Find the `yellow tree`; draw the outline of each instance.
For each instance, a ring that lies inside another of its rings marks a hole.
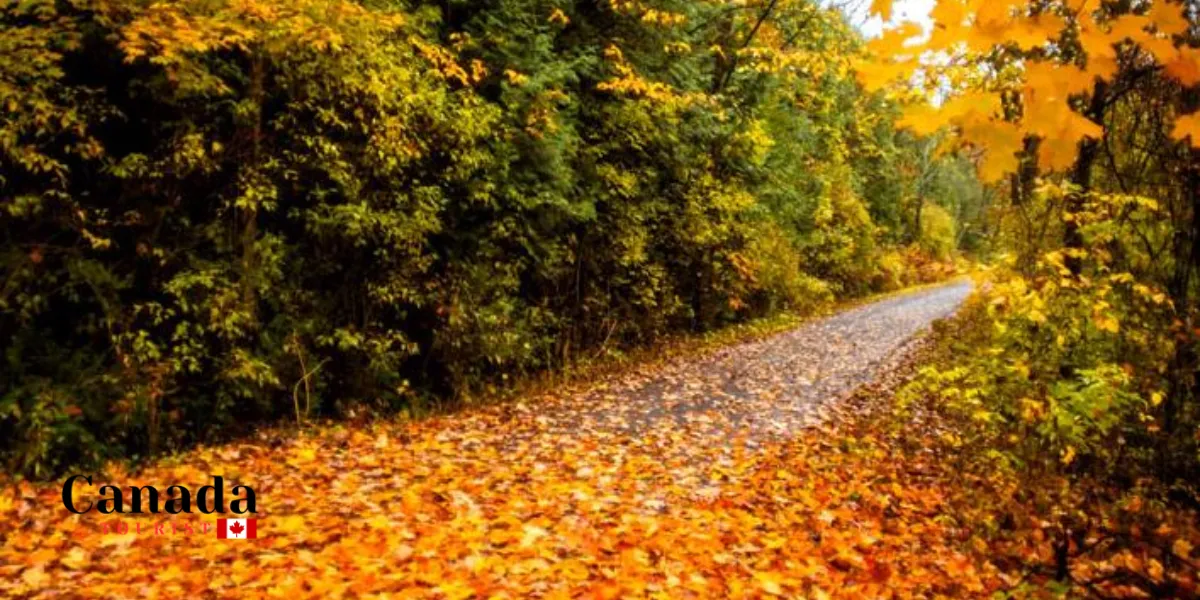
[[[898,23],[871,44],[857,71],[862,85],[910,97],[902,122],[922,135],[949,128],[980,157],[979,172],[994,183],[1011,174],[1014,200],[1026,200],[1038,172],[1064,183],[1043,187],[1046,199],[1062,203],[1046,212],[1039,226],[1061,234],[1062,250],[1032,247],[1031,259],[1042,259],[1041,274],[1029,289],[1021,277],[1012,277],[1021,297],[1039,306],[1023,341],[1003,351],[1008,360],[1026,356],[1045,372],[1016,378],[1034,390],[1078,384],[1086,367],[1106,363],[1136,377],[1133,388],[1159,420],[1140,413],[1137,420],[1154,423],[1137,434],[1152,443],[1159,473],[1184,480],[1196,471],[1196,434],[1185,426],[1200,423],[1196,386],[1196,303],[1191,297],[1200,248],[1200,5],[1162,0],[936,0],[927,33],[914,23]],[[1085,526],[1064,521],[1055,543],[1056,574],[1061,581],[1068,576],[1068,531],[1083,531]],[[1078,423],[1110,410],[1101,403],[1084,402],[1085,416],[1065,416],[1057,422]],[[1048,455],[1065,437],[1059,431],[1034,445],[1037,454]],[[1043,353],[1031,338],[1055,330],[1057,350]],[[875,0],[872,10],[886,20],[891,16],[890,0]],[[1001,406],[1006,399],[1001,392],[989,397],[990,406]],[[1058,462],[1071,464],[1075,448],[1069,447]],[[1139,181],[1129,184],[1122,176],[1133,173]],[[1116,294],[1110,281],[1129,290]],[[1071,337],[1090,330],[1091,338]],[[1169,248],[1169,255],[1158,253],[1155,247]]]
[[[1169,1],[1103,3],[1099,0],[938,0],[930,16],[934,25],[926,36],[914,22],[895,25],[868,46],[873,57],[859,65],[860,81],[869,89],[882,89],[897,83],[915,83],[940,105],[914,104],[908,109],[904,122],[921,134],[949,126],[956,130],[961,140],[984,151],[980,175],[993,182],[1016,169],[1027,138],[1037,140],[1037,165],[1048,171],[1071,171],[1072,180],[1085,184],[1090,160],[1094,160],[1096,140],[1102,136],[1101,113],[1142,78],[1160,72],[1188,87],[1200,82],[1200,51],[1188,44],[1189,21],[1183,6]],[[1179,114],[1171,135],[1200,147],[1200,115]],[[890,0],[875,0],[871,9],[887,20],[891,15]]]

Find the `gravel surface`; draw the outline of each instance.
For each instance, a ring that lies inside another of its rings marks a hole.
[[[823,408],[896,365],[912,345],[915,336],[935,320],[951,315],[973,288],[969,281],[957,281],[941,286],[898,295],[847,310],[763,339],[727,347],[702,359],[678,360],[648,372],[635,372],[600,384],[590,391],[539,410],[547,429],[566,433],[641,434],[666,429],[712,439],[739,437],[751,441],[793,433],[796,429],[821,422]]]

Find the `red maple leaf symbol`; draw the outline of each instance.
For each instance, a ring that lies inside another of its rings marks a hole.
[[[240,522],[235,522],[228,528],[232,531],[234,535],[240,535],[244,528]]]

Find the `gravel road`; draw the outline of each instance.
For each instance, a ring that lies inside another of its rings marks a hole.
[[[797,429],[820,421],[823,408],[899,363],[917,334],[936,320],[951,315],[973,288],[969,281],[956,281],[945,285],[897,295],[847,310],[763,339],[731,346],[699,360],[677,360],[661,368],[617,377],[565,402],[549,405],[542,412],[543,423],[551,430],[578,434],[587,432],[640,434],[665,429],[719,437],[740,436],[752,440],[792,433]]]

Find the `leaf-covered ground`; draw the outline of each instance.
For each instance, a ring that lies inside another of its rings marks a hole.
[[[302,438],[270,436],[199,450],[135,474],[109,473],[107,479],[123,485],[185,483],[195,491],[214,475],[253,486],[258,496],[259,540],[228,542],[209,535],[155,535],[152,525],[173,519],[141,517],[142,534],[101,534],[102,515],[69,516],[54,485],[10,487],[0,498],[0,592],[16,596],[178,597],[185,594],[219,597],[425,597],[442,598],[806,597],[810,598],[975,597],[1018,584],[988,561],[955,499],[962,491],[937,457],[877,428],[869,415],[879,413],[889,386],[908,371],[910,337],[932,319],[950,312],[970,287],[959,284],[886,300],[763,341],[735,346],[705,359],[637,372],[588,391],[507,404],[413,423],[379,423],[363,428],[328,427]],[[853,398],[833,401],[869,379]],[[197,514],[178,523],[216,518]]]

